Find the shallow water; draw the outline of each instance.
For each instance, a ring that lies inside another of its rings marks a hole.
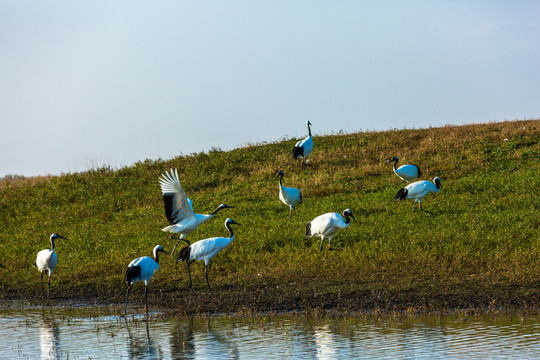
[[[65,308],[2,306],[0,310],[0,359],[185,359],[229,358],[258,359],[290,358],[297,359],[419,359],[507,358],[518,359],[540,358],[540,319],[536,317],[467,317],[464,313],[445,316],[409,316],[405,314],[391,317],[354,316],[343,318],[308,318],[290,315],[242,318],[226,316],[183,318],[159,316],[128,316],[127,320],[120,316],[98,315],[89,310],[76,310]]]

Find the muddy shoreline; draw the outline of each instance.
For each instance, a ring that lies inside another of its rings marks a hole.
[[[203,288],[190,290],[186,289],[165,290],[149,289],[149,307],[180,315],[213,314],[224,314],[255,315],[261,313],[295,312],[308,314],[331,312],[335,314],[345,314],[358,312],[367,313],[377,312],[386,313],[401,311],[424,313],[442,313],[450,311],[463,310],[479,313],[518,313],[537,314],[540,307],[540,292],[539,288],[509,286],[504,288],[488,289],[469,287],[450,288],[437,291],[430,289],[421,289],[396,291],[387,289],[348,291],[342,288],[315,289],[311,287],[302,288],[296,287],[281,288],[259,286],[255,288],[251,287],[224,287],[210,290]],[[65,303],[76,303],[91,306],[110,306],[121,312],[125,301],[124,289],[114,292],[92,289],[81,289],[61,290],[56,288],[51,290],[51,295],[49,299],[39,291],[32,290],[22,291],[4,290],[1,299],[7,301],[16,301],[31,305],[55,305]],[[129,308],[135,311],[140,310],[144,305],[144,287],[137,287],[131,292]]]

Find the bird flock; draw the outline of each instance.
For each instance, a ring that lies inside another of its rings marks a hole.
[[[220,252],[229,246],[234,238],[233,225],[242,226],[231,218],[225,220],[224,225],[229,234],[229,237],[211,237],[191,243],[186,237],[206,222],[214,217],[219,211],[233,207],[222,202],[211,214],[198,214],[194,212],[192,201],[187,196],[180,183],[178,172],[175,168],[163,173],[159,178],[165,212],[169,225],[160,230],[170,233],[169,238],[177,241],[170,253],[171,257],[182,240],[187,245],[179,250],[176,263],[185,261],[189,280],[188,288],[192,287],[190,264],[197,261],[204,261],[205,267],[204,273],[208,289],[211,289],[208,277],[208,267],[211,260]],[[441,186],[440,178],[435,177],[433,181],[413,181],[420,178],[421,172],[417,165],[409,164],[396,167],[400,158],[396,156],[385,161],[393,164],[393,171],[402,180],[408,182],[408,185],[400,189],[396,195],[394,201],[414,199],[413,211],[415,211],[417,201],[422,211],[422,200],[427,194],[440,192]],[[306,225],[305,238],[320,237],[319,251],[322,251],[324,239],[328,239],[328,250],[339,250],[332,247],[332,239],[339,230],[348,228],[352,219],[357,221],[351,209],[347,208],[342,213],[330,212],[317,216]],[[127,314],[129,296],[133,283],[142,281],[145,285],[145,308],[148,313],[148,283],[159,268],[159,252],[167,253],[159,243],[153,250],[153,257],[145,256],[134,259],[128,265],[123,278],[127,286],[124,314]],[[49,297],[51,278],[58,261],[55,249],[55,240],[67,238],[55,233],[50,236],[51,248],[42,250],[37,254],[36,265],[41,274],[42,293],[43,291],[43,277],[46,272],[48,276],[47,298]],[[289,221],[296,206],[302,202],[301,189],[283,186],[284,171],[280,170],[273,180],[279,178],[279,200],[289,207]],[[310,165],[307,157],[313,152],[313,141],[311,131],[311,122],[307,121],[308,136],[295,144],[292,151],[293,159],[302,158],[302,166]]]

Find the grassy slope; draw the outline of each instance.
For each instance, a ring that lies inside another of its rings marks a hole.
[[[178,168],[182,185],[193,201],[196,212],[207,213],[223,202],[236,207],[225,210],[190,236],[192,241],[206,237],[227,235],[222,223],[227,216],[244,225],[237,228],[234,243],[214,259],[210,271],[213,296],[208,296],[200,263],[193,266],[194,291],[186,291],[187,278],[184,265],[176,267],[172,258],[165,257],[152,283],[151,302],[191,311],[235,311],[242,307],[249,309],[336,308],[342,309],[423,307],[433,309],[449,307],[480,306],[528,307],[537,304],[540,288],[538,282],[540,270],[539,192],[540,188],[540,120],[533,120],[412,130],[373,132],[316,137],[311,167],[303,168],[289,156],[295,139],[272,144],[249,146],[228,152],[216,151],[185,156],[166,161],[147,161],[115,171],[107,168],[63,176],[0,182],[1,233],[0,248],[1,262],[7,267],[0,278],[0,287],[5,298],[31,298],[40,293],[39,275],[35,267],[35,253],[49,245],[48,236],[55,231],[70,238],[57,243],[59,264],[54,275],[52,296],[57,299],[84,298],[96,301],[122,301],[124,268],[132,258],[149,254],[158,242],[170,251],[173,243],[160,229],[166,225],[158,179],[160,174],[171,167]],[[425,212],[412,213],[412,201],[393,203],[394,194],[405,184],[396,177],[384,160],[396,154],[402,163],[416,163],[422,168],[423,179],[442,178],[442,191],[424,199]],[[318,252],[318,239],[304,239],[305,225],[318,214],[351,208],[358,221],[334,237],[333,245],[345,251]],[[277,182],[272,179],[280,168],[285,172],[284,185],[303,189],[303,201],[289,222],[287,207],[278,200]]]

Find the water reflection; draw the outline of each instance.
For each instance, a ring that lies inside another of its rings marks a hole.
[[[127,330],[128,337],[127,348],[129,356],[129,359],[163,359],[163,353],[160,344],[154,341],[150,335],[149,323],[144,321],[145,334],[139,334],[139,336],[133,334],[128,323],[127,319],[124,318],[125,326]]]
[[[39,325],[39,331],[40,355],[41,359],[57,359],[62,358],[60,351],[60,331],[56,322],[53,317],[52,313],[43,313],[38,323]]]
[[[512,318],[481,318],[465,321],[461,316],[409,318],[402,320],[360,317],[341,319],[307,319],[299,317],[238,318],[228,317],[194,318],[127,318],[112,316],[94,317],[81,314],[66,314],[64,309],[0,309],[0,359],[24,359],[28,358],[55,359],[75,358],[110,359],[191,359],[224,358],[230,359],[255,358],[261,359],[278,358],[302,359],[371,358],[385,359],[404,358],[452,359],[471,358],[540,358],[540,323],[537,318],[524,319]]]

